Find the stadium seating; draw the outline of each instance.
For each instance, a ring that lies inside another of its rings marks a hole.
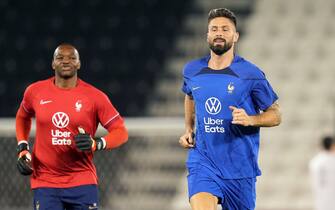
[[[175,143],[176,136],[166,136],[156,135],[158,136],[146,137],[141,137],[133,138],[132,141],[128,143],[127,148],[128,148],[127,157],[122,163],[123,167],[119,172],[119,181],[110,186],[115,189],[111,191],[110,198],[107,205],[111,209],[126,210],[130,209],[143,210],[153,210],[158,209],[167,210],[171,209],[171,201],[174,197],[176,193],[181,175],[185,170],[183,161],[186,157],[186,153]]]
[[[166,56],[169,52],[175,36],[179,29],[184,16],[190,12],[192,8],[188,6],[189,0],[181,1],[174,0],[170,1],[147,0],[143,1],[109,1],[105,0],[91,1],[65,1],[49,2],[37,0],[32,2],[1,1],[0,8],[0,45],[2,52],[0,59],[0,117],[7,117],[14,116],[21,100],[25,87],[32,82],[50,77],[54,74],[50,66],[54,49],[62,42],[73,43],[79,50],[82,61],[82,68],[79,73],[81,78],[103,90],[108,94],[120,112],[124,115],[130,116],[143,115],[152,89],[154,89],[156,80],[164,71],[163,67]]]
[[[257,210],[311,210],[313,202],[308,175],[308,162],[318,150],[319,139],[322,135],[333,132],[335,119],[334,108],[334,83],[335,73],[332,69],[335,52],[334,30],[335,2],[331,0],[270,0],[238,0],[186,1],[168,1],[161,6],[159,0],[147,0],[140,3],[136,1],[108,1],[101,0],[81,3],[78,8],[76,2],[63,0],[57,5],[40,1],[21,3],[17,5],[10,1],[0,1],[0,16],[6,26],[0,25],[0,45],[5,53],[0,55],[0,95],[2,100],[0,105],[2,116],[13,116],[25,86],[35,80],[51,75],[49,67],[53,49],[62,40],[75,43],[80,50],[84,65],[81,73],[84,79],[105,90],[123,113],[131,115],[142,115],[147,112],[152,116],[183,116],[183,95],[180,90],[182,82],[181,73],[184,64],[188,61],[208,53],[208,48],[205,40],[207,20],[207,12],[213,7],[229,7],[237,14],[241,33],[238,49],[238,53],[255,63],[263,69],[274,88],[278,92],[284,120],[279,128],[262,129],[260,159],[260,164],[263,174],[257,181]],[[183,210],[190,209],[187,200],[184,163],[186,152],[178,147],[177,140],[181,133],[173,131],[168,135],[144,135],[132,134],[127,145],[111,153],[97,153],[96,162],[100,179],[102,209],[113,209],[124,210],[131,209],[142,210],[166,209]],[[0,203],[5,210],[24,209],[32,203],[28,193],[28,180],[21,177],[15,172],[14,163],[15,157],[3,152],[2,165],[6,170],[1,171],[0,176],[6,185],[0,185],[2,195]],[[13,138],[1,137],[1,151],[10,151],[14,146]],[[92,14],[93,10],[102,12],[99,16]],[[60,10],[64,11],[64,16],[59,15]],[[32,48],[33,53],[24,53]]]
[[[52,76],[53,72],[50,66],[54,50],[57,45],[63,42],[73,43],[78,49],[82,60],[82,67],[79,73],[81,78],[106,92],[122,115],[127,116],[145,115],[147,100],[151,98],[157,79],[166,76],[164,69],[165,60],[173,45],[175,36],[179,32],[183,17],[193,10],[189,0],[183,1],[174,0],[170,1],[149,0],[141,1],[108,1],[104,0],[86,1],[64,0],[55,2],[37,1],[24,2],[0,1],[0,46],[3,53],[0,54],[0,117],[14,117],[25,88],[32,82]],[[179,175],[184,172],[183,162],[179,159],[184,159],[186,154],[181,150],[176,150],[175,137],[165,137],[166,144],[155,141],[159,149],[152,151],[140,142],[150,141],[147,137],[132,135],[126,147],[107,153],[98,153],[95,158],[100,180],[101,209],[125,208],[130,209],[157,209],[157,205],[167,202],[173,196],[177,186],[171,183],[179,181]],[[2,165],[4,170],[0,173],[0,178],[6,183],[1,185],[2,196],[0,200],[1,210],[12,210],[27,209],[31,207],[32,195],[29,191],[29,179],[21,177],[17,172],[15,166],[15,136],[12,129],[10,137],[0,137],[2,152]],[[165,146],[178,152],[163,151]],[[150,200],[155,200],[155,194],[157,202],[151,204]],[[161,170],[171,175],[160,174]],[[160,136],[150,139],[161,140]],[[9,125],[14,129],[14,122]]]
[[[258,198],[259,209],[269,209],[275,207],[279,209],[312,209],[313,202],[308,173],[308,162],[318,150],[319,141],[323,135],[334,132],[334,88],[332,84],[334,80],[334,71],[330,68],[334,62],[331,56],[335,51],[329,37],[333,32],[333,22],[330,17],[334,17],[334,2],[326,0],[316,1],[308,0],[302,1],[258,0],[255,8],[255,12],[247,24],[247,34],[240,44],[240,52],[263,68],[274,87],[279,93],[283,116],[283,122],[281,126],[275,129],[263,130],[260,161],[263,169],[263,176],[259,179]]]
[[[260,164],[264,175],[258,178],[257,210],[269,210],[276,209],[285,210],[312,209],[313,201],[308,173],[308,162],[318,150],[320,138],[325,134],[334,133],[335,116],[334,112],[335,102],[334,97],[335,89],[333,85],[335,76],[332,67],[335,63],[333,58],[335,46],[333,38],[334,32],[335,2],[330,0],[315,1],[311,0],[284,1],[280,0],[257,0],[252,3],[252,14],[242,21],[243,32],[237,47],[238,53],[250,60],[263,69],[271,83],[279,95],[284,120],[279,128],[262,129],[261,141]],[[181,71],[186,61],[199,57],[208,52],[205,40],[206,21],[206,13],[208,8],[223,6],[234,9],[239,17],[238,11],[249,11],[236,5],[248,5],[243,1],[233,1],[237,3],[233,7],[230,1],[220,3],[213,1],[198,1],[198,7],[203,8],[203,12],[196,13],[186,17],[185,27],[190,31],[177,39],[177,56],[170,58],[167,64],[171,76],[162,83],[156,94],[158,99],[151,103],[151,108],[153,115],[170,115],[183,116],[183,97],[181,93],[175,94],[181,86]],[[181,201],[186,195],[184,181],[179,190],[180,196],[175,198],[177,209],[182,210],[188,209],[187,203]],[[174,91],[171,86],[177,86]]]

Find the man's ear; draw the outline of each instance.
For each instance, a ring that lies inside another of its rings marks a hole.
[[[81,66],[81,64],[80,59],[77,65],[77,70],[79,70]]]
[[[51,65],[53,70],[55,70],[55,67],[54,60],[53,60]]]
[[[234,35],[234,42],[237,42],[239,38],[239,32],[236,32]]]

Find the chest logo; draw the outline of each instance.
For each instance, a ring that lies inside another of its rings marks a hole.
[[[59,112],[55,113],[52,117],[52,123],[58,128],[65,128],[69,123],[69,117],[66,113],[62,112]]]
[[[53,101],[49,100],[40,100],[40,105],[45,105],[43,104],[51,103]]]
[[[78,100],[75,104],[75,109],[77,112],[81,112],[80,111],[82,107],[82,103],[81,100]]]
[[[214,115],[218,114],[221,110],[221,103],[218,98],[213,97],[211,97],[206,100],[205,105],[206,111],[210,114]]]
[[[231,94],[234,90],[235,88],[232,82],[230,83],[229,84],[227,87],[228,94],[229,92]]]

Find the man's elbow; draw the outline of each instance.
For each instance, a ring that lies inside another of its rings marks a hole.
[[[271,105],[271,106],[265,111],[269,113],[271,117],[270,116],[271,121],[269,122],[271,122],[269,126],[271,127],[275,126],[279,126],[281,124],[282,120],[282,115],[280,109],[280,107],[277,101]]]
[[[273,126],[279,126],[281,124],[282,120],[282,116],[279,110],[277,110],[276,113],[276,115]]]
[[[128,131],[126,130],[125,132],[123,144],[127,142],[129,138]]]
[[[120,136],[122,136],[121,140],[122,138],[121,143],[121,144],[125,144],[128,140],[129,136],[128,133],[128,129],[127,131],[126,127],[123,127],[122,131],[122,135]]]

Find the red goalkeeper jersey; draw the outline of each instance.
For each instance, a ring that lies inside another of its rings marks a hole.
[[[97,179],[96,170],[93,161],[93,152],[84,152],[77,150],[73,139],[74,135],[78,134],[78,126],[82,127],[88,133],[94,136],[100,122],[106,129],[110,124],[122,122],[122,120],[115,120],[121,117],[106,95],[101,91],[79,79],[76,87],[71,89],[62,89],[55,86],[53,78],[34,83],[26,89],[21,106],[31,117],[35,116],[36,120],[36,136],[32,154],[32,161],[34,172],[31,177],[31,188],[46,187],[50,187],[63,188],[89,184],[97,184]]]

